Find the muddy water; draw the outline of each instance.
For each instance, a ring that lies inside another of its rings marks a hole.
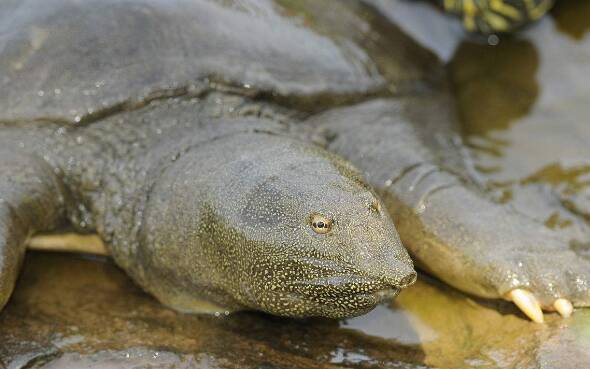
[[[241,313],[222,317],[179,314],[163,306],[138,288],[107,259],[91,259],[68,255],[30,252],[14,296],[0,317],[0,361],[7,368],[144,368],[150,365],[154,368],[321,368],[342,367],[365,368],[489,368],[504,367],[537,368],[544,362],[547,368],[563,367],[563,360],[588,360],[588,354],[583,354],[586,342],[590,343],[590,312],[578,311],[574,318],[565,321],[549,314],[547,325],[538,325],[528,321],[508,303],[474,300],[424,277],[412,288],[405,291],[392,303],[379,306],[367,315],[342,321],[320,320],[288,320],[255,313]]]

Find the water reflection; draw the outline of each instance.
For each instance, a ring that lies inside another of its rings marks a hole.
[[[557,2],[552,12],[552,14],[559,30],[577,39],[582,39],[585,35],[586,32],[590,30],[590,23],[587,16],[590,14],[590,3],[586,0],[563,0]]]
[[[390,339],[404,345],[417,345],[424,343],[431,342],[437,338],[437,333],[431,328],[410,312],[404,310],[395,306],[389,307],[381,305],[368,314],[352,319],[342,321],[339,327],[357,330],[368,335],[381,337],[386,339]]]
[[[12,299],[0,316],[0,361],[8,367],[21,367],[32,362],[42,363],[60,359],[67,351],[89,356],[106,349],[110,354],[97,357],[119,357],[120,351],[140,347],[200,357],[204,355],[224,367],[257,367],[262,364],[283,368],[318,368],[337,359],[347,363],[351,360],[362,365],[373,362],[392,367],[409,366],[423,362],[423,354],[419,348],[393,345],[387,340],[345,329],[339,329],[337,321],[320,319],[304,320],[289,320],[256,313],[242,313],[220,318],[203,315],[183,315],[166,308],[137,288],[122,272],[109,262],[101,262],[64,255],[30,253],[21,278]]]
[[[497,194],[498,200],[511,203],[520,211],[561,232],[574,242],[576,250],[586,249],[590,242],[590,147],[589,99],[590,95],[590,37],[586,32],[590,27],[590,7],[587,1],[563,1],[549,17],[517,37],[503,39],[499,46],[494,47],[464,43],[459,49],[450,67],[463,124],[464,135],[471,148],[477,170],[489,187]]]
[[[469,136],[474,135],[488,138],[487,134],[493,131],[507,129],[520,118],[527,116],[533,107],[539,95],[539,88],[536,77],[539,67],[539,55],[534,45],[529,40],[511,39],[506,39],[496,46],[492,46],[468,41],[463,42],[458,49],[450,65],[451,78],[454,84],[461,117],[465,123],[464,133]],[[492,135],[490,143],[502,143],[502,140],[495,140]]]

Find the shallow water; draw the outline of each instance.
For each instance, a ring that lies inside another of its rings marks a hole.
[[[342,321],[281,319],[262,314],[245,312],[228,316],[188,315],[175,312],[163,306],[133,284],[126,275],[106,259],[89,259],[73,255],[30,252],[14,296],[0,317],[0,361],[7,368],[145,368],[148,362],[152,367],[299,368],[353,367],[358,368],[428,368],[507,367],[536,368],[544,361],[549,368],[588,358],[588,354],[581,354],[590,340],[590,312],[578,311],[571,320],[563,320],[553,315],[548,315],[548,325],[538,325],[528,321],[508,303],[475,300],[423,276],[415,286],[405,291],[391,304],[381,305],[367,315]]]
[[[590,4],[586,1],[573,0],[560,3],[551,16],[516,37],[504,39],[495,47],[467,42],[460,45],[450,66],[451,76],[457,93],[459,110],[462,117],[464,134],[471,149],[476,169],[482,182],[492,190],[500,201],[508,202],[524,213],[567,235],[581,247],[587,248],[590,213],[590,71]]]

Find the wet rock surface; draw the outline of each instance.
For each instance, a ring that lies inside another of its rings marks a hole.
[[[175,312],[165,307],[143,292],[107,259],[90,259],[72,255],[30,252],[28,256],[16,292],[0,317],[0,363],[7,368],[328,368],[335,367],[372,368],[513,368],[578,368],[587,363],[590,344],[590,313],[579,309],[571,319],[564,320],[553,314],[547,316],[548,324],[540,325],[527,321],[510,303],[475,300],[423,276],[414,287],[405,291],[392,303],[379,306],[367,315],[345,320],[293,320],[246,312],[226,316],[190,315]]]

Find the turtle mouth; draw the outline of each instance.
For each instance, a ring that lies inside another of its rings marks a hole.
[[[299,260],[299,278],[290,281],[282,285],[281,289],[273,291],[286,305],[298,306],[302,309],[294,314],[298,316],[320,316],[332,318],[342,318],[361,315],[371,310],[379,304],[392,299],[397,296],[406,285],[403,281],[392,278],[369,275],[351,267],[328,260],[311,259]]]
[[[356,305],[360,306],[371,305],[376,305],[385,301],[390,300],[394,298],[400,293],[401,289],[399,288],[389,288],[368,292],[362,292],[354,293],[340,297],[348,301],[352,301]],[[339,301],[336,298],[334,302]]]
[[[401,290],[400,288],[392,287],[383,289],[373,289],[369,291],[354,291],[344,292],[337,294],[325,294],[319,293],[316,295],[296,291],[285,293],[294,305],[306,306],[306,312],[301,316],[320,316],[339,319],[362,315],[368,312],[374,308],[379,304],[390,300],[397,296]]]
[[[401,288],[397,286],[388,285],[376,279],[364,276],[348,275],[331,275],[333,276],[322,277],[305,280],[296,281],[290,284],[290,291],[295,294],[303,297],[314,298],[321,298],[325,300],[333,299],[335,301],[346,298],[365,299],[384,299],[390,296],[394,297],[400,292]]]
[[[265,305],[265,311],[278,315],[303,318],[308,317],[321,317],[339,319],[362,315],[370,311],[379,304],[391,300],[400,293],[401,287],[389,285],[376,279],[362,276],[340,275],[334,275],[325,277],[293,281],[285,285],[280,289],[269,290],[266,296],[268,301],[274,301],[275,303]],[[260,302],[255,301],[254,307]]]

